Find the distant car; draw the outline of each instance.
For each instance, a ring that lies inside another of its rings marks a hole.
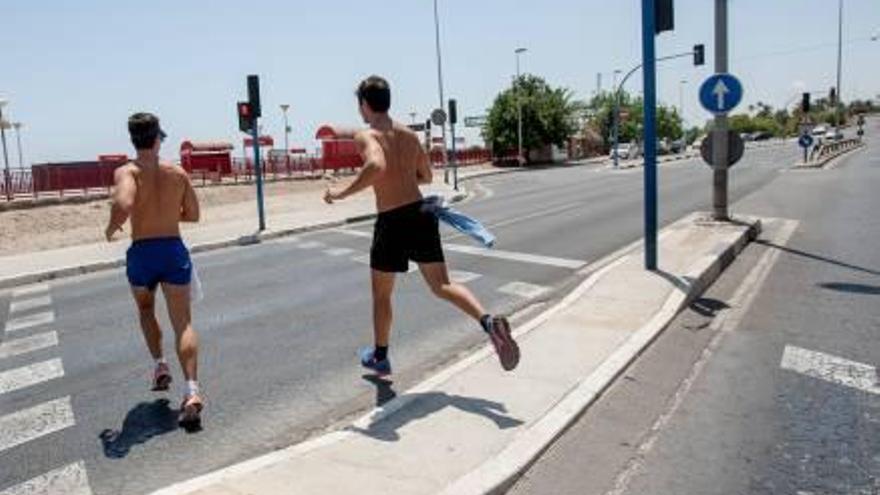
[[[620,143],[618,146],[618,155],[619,159],[625,160],[638,158],[640,155],[640,150],[638,145],[633,143]],[[614,157],[614,150],[613,146],[609,153],[609,157],[613,159]]]
[[[762,132],[758,132],[754,133],[752,137],[754,141],[762,141],[771,139],[773,137],[771,133],[764,131],[760,131]]]
[[[684,152],[686,147],[684,141],[685,140],[675,140],[671,142],[669,146],[670,152],[674,154],[678,154]]]
[[[828,131],[827,126],[823,126],[819,125],[821,126],[817,126],[812,129],[812,135],[821,137],[825,135]]]
[[[829,140],[840,140],[844,137],[843,136],[842,132],[833,130],[828,130],[824,135],[824,139]]]

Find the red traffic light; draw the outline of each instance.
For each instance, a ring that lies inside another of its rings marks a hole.
[[[239,103],[239,112],[240,116],[245,117],[249,117],[251,113],[251,108],[249,103]]]

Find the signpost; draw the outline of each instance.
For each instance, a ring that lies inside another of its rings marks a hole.
[[[814,141],[813,137],[809,134],[805,133],[799,137],[798,142],[799,146],[803,147],[804,155],[804,163],[806,163],[808,159],[808,152],[809,148],[813,145]]]
[[[740,161],[744,154],[744,143],[741,137],[734,131],[728,129],[727,141],[728,139],[728,154],[726,162],[728,168]],[[701,156],[705,162],[711,166],[716,166],[714,151],[714,140],[706,137],[701,144],[700,149]]]
[[[741,84],[737,78],[730,74],[724,73],[711,75],[700,87],[699,94],[701,105],[710,112],[717,115],[725,114],[734,108],[741,102],[743,94],[743,89]]]
[[[465,127],[472,128],[481,128],[485,126],[487,121],[487,116],[469,116],[464,118],[464,123]]]

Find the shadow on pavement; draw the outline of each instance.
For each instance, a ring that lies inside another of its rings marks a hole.
[[[837,266],[868,274],[880,276],[880,271],[851,264],[841,261],[806,252],[792,248],[778,245],[768,241],[759,239],[755,241],[756,243],[780,250],[787,253],[811,259],[828,263]]]
[[[723,301],[715,299],[702,297],[697,299],[690,304],[690,309],[702,316],[711,318],[716,316],[720,311],[731,308],[728,304]]]
[[[102,443],[104,453],[107,458],[116,459],[126,458],[133,446],[145,443],[152,438],[161,435],[174,431],[178,429],[178,412],[169,408],[169,401],[165,399],[159,399],[151,403],[145,402],[140,403],[130,410],[124,419],[121,431],[108,429],[102,431],[99,437]]]
[[[363,434],[381,441],[394,442],[400,439],[399,429],[414,421],[425,418],[446,408],[451,407],[489,419],[500,429],[507,429],[522,425],[523,421],[506,415],[507,410],[503,404],[488,400],[447,394],[442,392],[430,392],[399,396],[401,400],[406,400],[406,405],[388,416],[372,423],[369,427],[365,429],[352,426],[348,430]]]
[[[818,285],[823,288],[836,291],[868,295],[880,295],[880,286],[869,285],[853,283],[823,283]]]
[[[378,408],[397,397],[396,392],[392,389],[393,381],[369,374],[366,374],[361,377],[372,384],[376,387],[376,398],[375,403]]]

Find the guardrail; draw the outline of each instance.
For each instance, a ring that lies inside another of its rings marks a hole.
[[[861,139],[855,138],[821,143],[813,148],[809,157],[809,162],[816,162],[824,160],[828,160],[862,145]]]

